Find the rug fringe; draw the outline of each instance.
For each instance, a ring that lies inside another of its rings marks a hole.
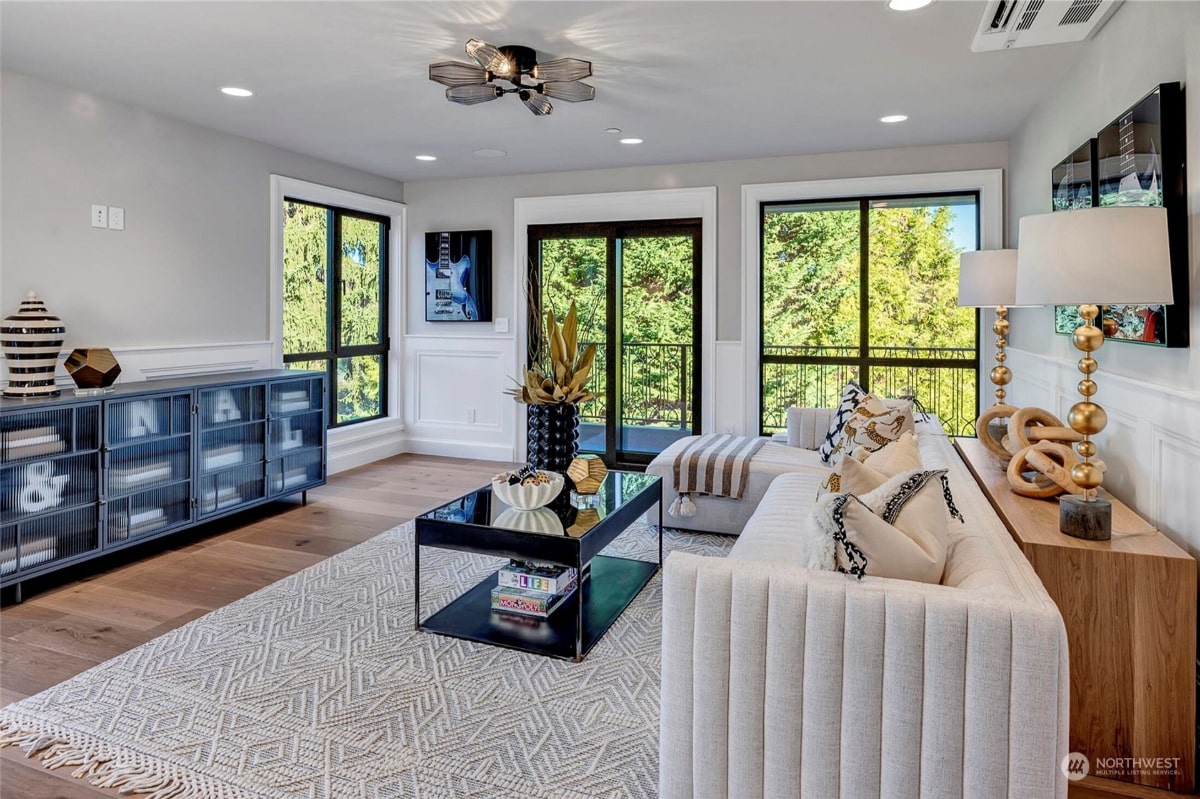
[[[52,770],[65,767],[73,767],[72,776],[86,781],[97,788],[115,789],[122,795],[137,794],[148,799],[256,799],[240,789],[193,772],[181,773],[169,764],[150,762],[140,757],[130,758],[139,762],[124,762],[104,750],[109,747],[86,736],[35,729],[16,721],[0,721],[0,747],[15,746],[21,748],[28,758],[38,757],[45,768]]]

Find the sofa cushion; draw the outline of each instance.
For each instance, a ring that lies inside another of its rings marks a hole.
[[[875,452],[862,452],[863,460],[859,460],[859,454],[842,460],[836,469],[830,473],[819,489],[818,498],[827,493],[849,493],[859,495],[875,489],[897,474],[922,469],[922,462],[915,437],[911,432],[906,432],[898,439]]]

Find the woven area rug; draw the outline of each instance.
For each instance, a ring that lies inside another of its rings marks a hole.
[[[580,665],[414,631],[412,529],[410,522],[252,594],[26,700],[0,709],[0,745],[19,745],[52,768],[66,767],[97,785],[150,794],[153,799],[377,799],[470,797],[572,799],[657,796],[661,610],[661,575],[655,577]],[[499,566],[500,560],[422,548],[422,605],[431,613]],[[666,531],[665,548],[724,556],[733,539]],[[653,559],[657,552],[656,534],[640,523],[610,546],[609,552]]]

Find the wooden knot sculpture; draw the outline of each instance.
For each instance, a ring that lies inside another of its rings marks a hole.
[[[1070,445],[1083,439],[1081,435],[1065,425],[1056,417],[1044,409],[1029,407],[1015,410],[1008,415],[1008,432],[1001,445],[1008,457],[1007,476],[1012,490],[1019,495],[1037,498],[1050,498],[1066,493],[1081,495],[1085,491],[1070,478],[1071,468],[1081,460]],[[988,449],[999,457],[995,447]]]

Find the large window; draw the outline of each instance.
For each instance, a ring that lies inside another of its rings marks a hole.
[[[283,360],[286,368],[326,371],[330,388],[329,426],[339,426],[378,418],[387,414],[387,332],[388,218],[310,202],[288,199],[284,200],[283,315]]]
[[[761,430],[766,435],[786,428],[786,410],[790,405],[835,407],[844,384],[852,378],[868,389],[888,396],[915,395],[929,411],[938,415],[952,435],[973,435],[978,411],[978,327],[975,309],[957,307],[958,254],[979,246],[978,193],[895,196],[761,204]]]

